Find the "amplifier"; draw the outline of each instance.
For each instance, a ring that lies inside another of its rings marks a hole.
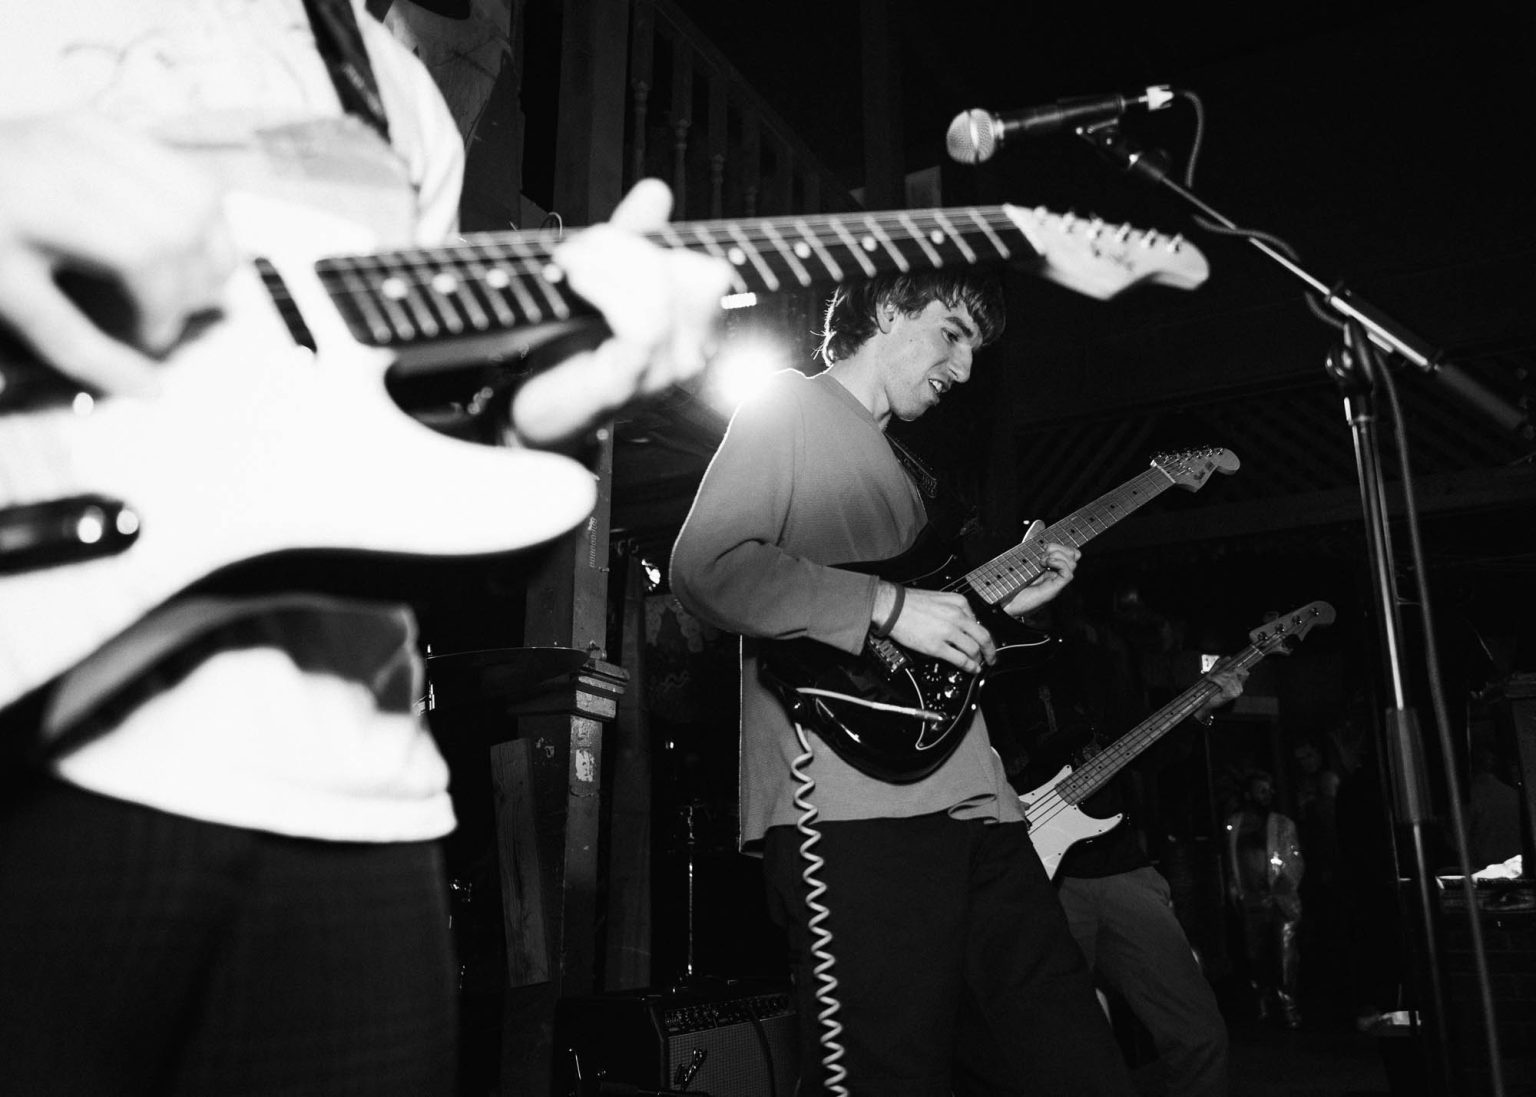
[[[556,1093],[564,1097],[624,1091],[622,1087],[723,1097],[793,1097],[798,1071],[796,1010],[787,983],[772,981],[719,980],[668,990],[638,990],[559,1000],[555,1015]]]

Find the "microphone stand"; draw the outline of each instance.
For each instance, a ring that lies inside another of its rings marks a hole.
[[[1353,438],[1384,663],[1391,687],[1393,705],[1386,714],[1386,759],[1392,784],[1393,813],[1411,835],[1425,961],[1430,1039],[1426,1048],[1430,1079],[1443,1095],[1457,1092],[1451,1063],[1447,1000],[1442,978],[1435,898],[1425,839],[1425,826],[1431,819],[1424,769],[1424,752],[1417,715],[1407,702],[1385,482],[1382,474],[1374,398],[1378,384],[1390,394],[1390,379],[1376,359],[1376,347],[1395,355],[1423,375],[1439,382],[1461,401],[1499,426],[1531,439],[1533,429],[1522,412],[1443,359],[1439,350],[1339,285],[1332,289],[1268,242],[1248,233],[1168,176],[1165,155],[1133,145],[1113,122],[1075,131],[1108,160],[1143,181],[1166,187],[1211,221],[1239,235],[1307,285],[1344,323],[1345,343],[1330,354],[1325,366],[1340,390]],[[1481,927],[1449,730],[1439,695],[1427,587],[1421,598],[1425,616],[1425,651],[1445,769],[1452,826],[1461,869],[1484,1017],[1493,1094],[1503,1095],[1502,1065]],[[1404,468],[1404,490],[1410,524],[1415,519],[1411,483]]]

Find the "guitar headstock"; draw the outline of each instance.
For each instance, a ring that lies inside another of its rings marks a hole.
[[[1187,290],[1199,287],[1209,276],[1209,265],[1199,250],[1180,235],[1171,236],[1152,230],[1048,211],[1042,207],[1030,209],[1004,205],[1004,210],[1042,258],[1041,274],[1049,280],[1103,301],[1143,281]]]
[[[1335,610],[1328,602],[1314,601],[1290,613],[1274,618],[1248,634],[1254,647],[1265,654],[1289,654],[1286,644],[1290,641],[1304,639],[1313,627],[1330,625],[1335,619]]]
[[[1230,449],[1215,447],[1200,447],[1192,449],[1155,455],[1150,464],[1169,477],[1175,484],[1188,490],[1195,491],[1202,487],[1213,473],[1218,472],[1229,475],[1240,469],[1240,460]]]

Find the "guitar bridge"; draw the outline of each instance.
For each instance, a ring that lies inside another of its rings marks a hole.
[[[870,655],[876,659],[887,674],[899,672],[909,664],[908,657],[901,647],[888,639],[870,636],[867,646]]]

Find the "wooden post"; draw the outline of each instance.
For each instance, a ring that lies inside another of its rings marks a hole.
[[[590,994],[596,989],[598,934],[597,891],[604,724],[614,719],[626,674],[606,661],[609,530],[613,455],[611,429],[600,430],[594,468],[599,500],[587,523],[547,552],[527,591],[524,644],[563,647],[589,652],[589,662],[566,689],[518,707],[518,740],[496,748],[493,769],[496,791],[508,945],[509,985],[503,1028],[502,1093],[508,1097],[550,1097],[555,1065],[553,1018],[560,997]],[[629,0],[563,0],[560,85],[555,152],[554,209],[573,227],[607,218],[622,195]],[[509,893],[538,880],[539,895]],[[542,969],[540,933],[531,923],[542,918]],[[511,803],[520,796],[533,807],[529,808]]]
[[[628,50],[629,0],[564,0],[561,74],[555,150],[554,206],[569,225],[583,225],[607,217],[621,197],[624,171],[623,156]]]

